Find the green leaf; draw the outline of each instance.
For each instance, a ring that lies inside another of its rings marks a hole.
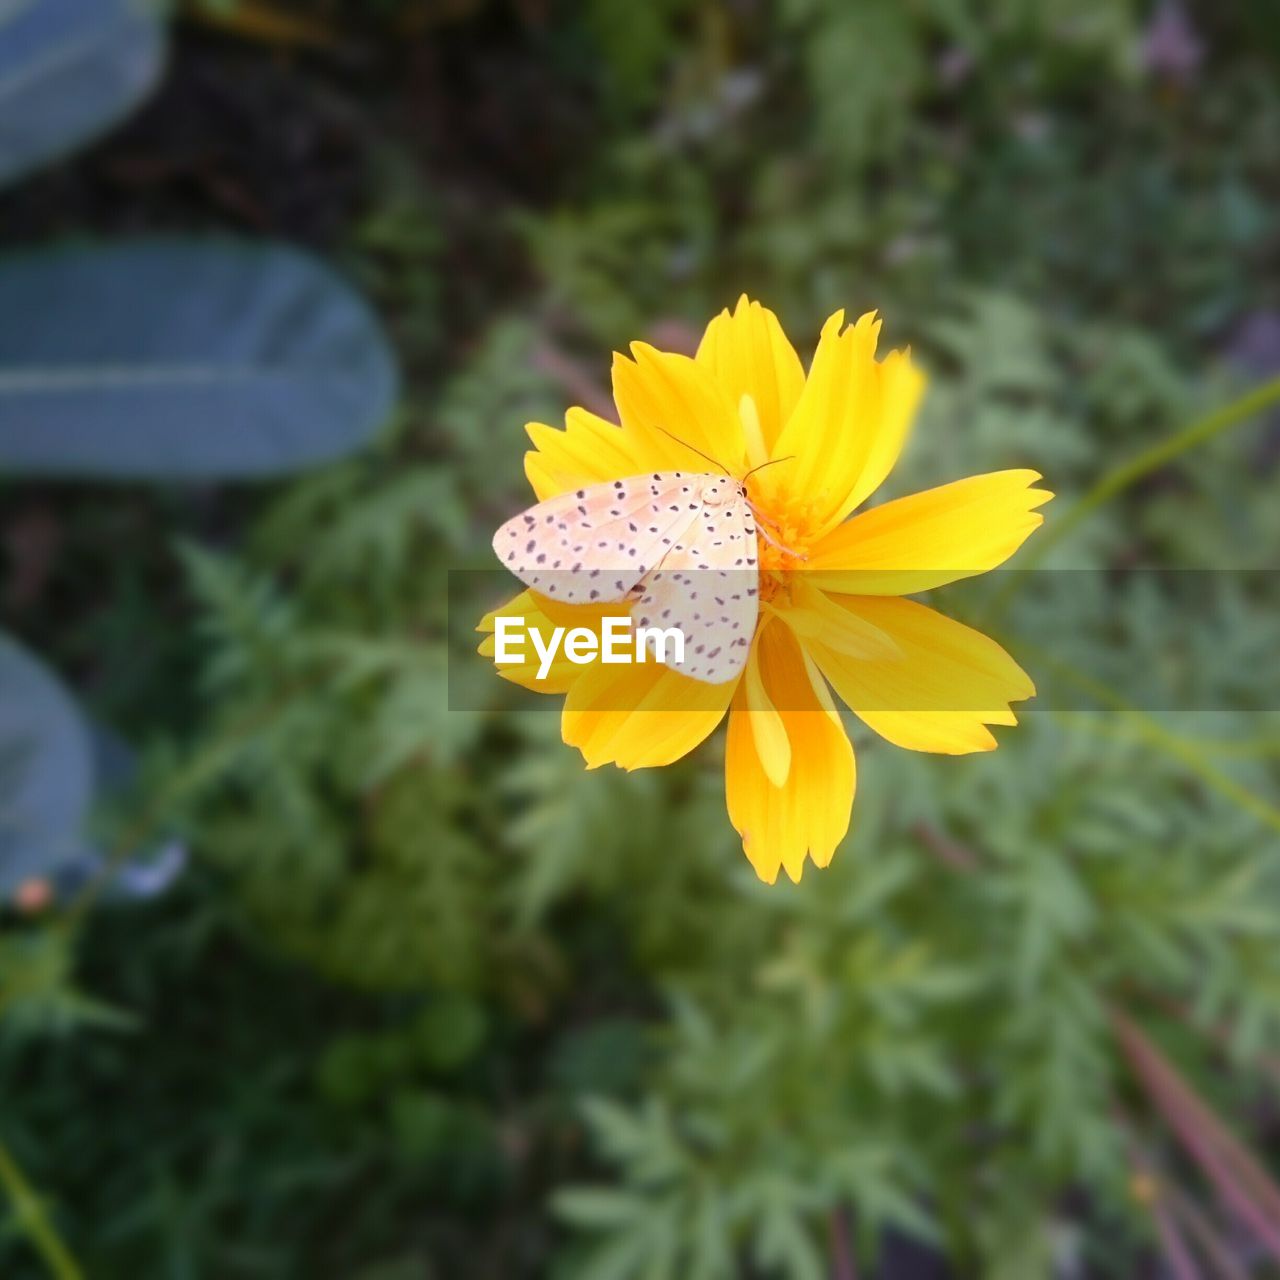
[[[25,1035],[49,1034],[90,1027],[108,1031],[127,1031],[135,1029],[138,1021],[128,1012],[78,990],[73,983],[73,961],[72,938],[62,930],[45,928],[0,936],[0,1009],[6,1029]]]
[[[93,764],[88,730],[72,698],[48,667],[0,632],[0,898],[12,893],[23,882],[33,878],[48,879],[83,852],[82,827],[93,796]]]
[[[612,1158],[623,1160],[636,1156],[646,1148],[649,1142],[648,1127],[623,1106],[598,1096],[582,1099],[581,1109],[600,1147]]]
[[[630,1280],[640,1274],[649,1257],[649,1240],[643,1229],[634,1229],[624,1234],[608,1238],[607,1242],[591,1252],[575,1269],[573,1274],[577,1280]]]
[[[634,1222],[647,1212],[647,1202],[640,1196],[608,1187],[566,1187],[552,1197],[553,1210],[559,1218],[577,1227],[592,1230],[607,1230]]]
[[[0,259],[0,470],[51,475],[93,475],[119,479],[183,480],[265,476],[282,473],[340,456],[364,445],[392,411],[396,390],[395,366],[381,329],[363,301],[323,266],[291,248],[211,239],[141,241],[108,248],[78,247]]]
[[[12,182],[30,171],[59,158],[112,126],[143,100],[155,84],[165,60],[164,36],[155,5],[139,0],[0,0],[0,162],[0,187]]]
[[[766,1201],[755,1235],[755,1253],[760,1262],[767,1267],[775,1267],[790,1280],[823,1280],[825,1270],[821,1256],[796,1207],[779,1193]]]
[[[690,1280],[725,1280],[733,1275],[735,1270],[729,1215],[722,1198],[714,1189],[705,1188],[699,1196],[693,1209],[690,1226]]]
[[[434,1071],[450,1073],[461,1068],[479,1052],[487,1032],[487,1021],[484,1007],[476,1001],[460,994],[442,993],[428,1004],[419,1014],[414,1024],[413,1039],[415,1050],[423,1065]]]

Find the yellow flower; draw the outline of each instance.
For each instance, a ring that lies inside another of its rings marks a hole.
[[[807,857],[825,867],[848,828],[855,788],[854,753],[831,696],[832,689],[875,733],[907,749],[953,754],[991,750],[998,744],[987,726],[1016,724],[1010,703],[1034,696],[1032,681],[994,640],[903,596],[991,569],[1006,560],[1043,520],[1034,509],[1050,498],[1033,470],[1012,470],[978,475],[852,514],[880,486],[900,455],[924,382],[905,351],[875,359],[880,322],[870,313],[848,327],[839,311],[827,321],[807,376],[774,313],[744,297],[712,320],[693,359],[638,343],[613,361],[613,386],[620,427],[579,407],[568,410],[564,429],[530,423],[525,471],[539,501],[588,485],[661,470],[689,469],[688,443],[740,478],[763,462],[789,458],[748,478],[749,500],[775,540],[759,539],[761,614],[742,676],[723,685],[703,684],[661,665],[557,664],[539,681],[533,665],[500,667],[501,675],[534,690],[564,694],[562,739],[582,752],[589,769],[609,763],[628,769],[666,765],[692,751],[729,714],[725,762],[728,814],[759,877],[772,884],[780,867],[798,881]],[[527,627],[584,626],[595,629],[612,607],[567,606],[525,590],[479,625],[492,633],[494,615],[524,616]],[[479,650],[492,657],[495,639],[488,635]]]

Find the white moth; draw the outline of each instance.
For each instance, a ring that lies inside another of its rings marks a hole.
[[[527,586],[553,600],[576,605],[627,602],[634,627],[678,628],[685,637],[683,662],[654,649],[654,656],[686,675],[706,683],[721,684],[736,678],[745,666],[758,615],[757,527],[744,485],[730,476],[668,470],[597,484],[540,503],[503,524],[492,543],[501,562]]]

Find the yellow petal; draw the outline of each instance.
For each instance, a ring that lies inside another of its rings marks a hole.
[[[697,353],[696,362],[709,371],[727,394],[730,405],[739,406],[744,395],[750,396],[757,416],[766,457],[796,405],[804,385],[805,372],[775,313],[742,295],[732,314],[726,309],[709,323]]]
[[[707,369],[686,356],[659,351],[639,341],[631,346],[633,361],[616,354],[613,369],[614,395],[624,429],[645,441],[646,452],[655,458],[648,470],[673,469],[715,472],[717,465],[731,472],[741,471],[744,458],[744,440],[736,406]]]
[[[497,616],[519,618],[524,632],[537,630],[547,645],[556,627],[585,627],[600,635],[602,618],[610,613],[618,614],[621,606],[572,606],[550,600],[526,589],[505,604],[486,614],[475,629],[485,635],[477,651],[483,656],[494,659],[496,655],[495,627]],[[561,646],[544,679],[538,679],[540,662],[532,642],[526,638],[522,645],[522,662],[495,664],[496,671],[502,678],[538,693],[565,693],[588,667],[570,662]]]
[[[805,571],[792,571],[788,576],[792,604],[778,610],[778,615],[801,640],[817,640],[835,652],[853,657],[899,661],[904,655],[891,636],[862,617],[844,608],[815,586]]]
[[[766,776],[774,787],[785,786],[791,764],[791,748],[785,725],[781,716],[770,699],[762,678],[759,661],[760,645],[752,645],[744,675],[743,690],[744,713],[753,733],[755,748]]]
[[[590,769],[610,762],[628,770],[669,764],[687,754],[710,734],[726,713],[736,681],[714,686],[699,682],[654,662],[632,665],[594,665],[578,668],[582,674],[569,688],[562,715],[562,736],[565,742],[580,749]]]
[[[1047,490],[1028,487],[1041,477],[1033,470],[1010,470],[975,476],[892,501],[859,513],[833,530],[810,551],[806,567],[823,590],[852,594],[889,595],[911,594],[992,569],[1010,557],[1044,518],[1034,509],[1053,497]]]
[[[837,312],[826,322],[800,400],[773,447],[774,458],[792,457],[792,461],[761,472],[757,486],[764,509],[781,509],[807,503],[815,539],[834,527],[879,486],[898,458],[924,383],[905,352],[893,352],[880,364],[874,359],[880,324],[872,312],[862,316],[854,326],[843,327],[843,312]]]
[[[807,855],[819,866],[827,865],[848,828],[856,781],[853,751],[822,678],[786,628],[771,619],[763,622],[756,642],[763,688],[781,719],[789,744],[791,759],[785,783],[778,787],[771,781],[760,754],[745,682],[740,686],[731,709],[726,748],[726,797],[730,820],[742,838],[744,851],[761,879],[771,884],[782,867],[791,879],[799,881]]]
[[[654,470],[657,463],[648,436],[620,427],[582,408],[574,407],[566,412],[564,430],[540,423],[528,423],[525,429],[536,448],[525,454],[525,472],[540,502],[574,489]]]
[[[738,408],[744,439],[745,460],[750,473],[763,468],[769,460],[769,454],[755,401],[750,394],[744,393],[740,398]]]
[[[1017,723],[1009,703],[1034,696],[1034,684],[1011,657],[991,638],[918,603],[899,597],[836,597],[837,603],[889,634],[904,653],[899,661],[867,661],[847,657],[816,641],[806,641],[807,649],[837,693],[868,726],[894,744],[910,749],[951,754],[990,750],[998,744],[985,725]]]
[[[531,642],[525,641],[524,662],[496,667],[502,677],[536,692],[567,694],[562,716],[562,739],[581,750],[590,768],[611,762],[628,769],[668,764],[686,754],[707,737],[723,717],[733,693],[734,682],[714,686],[695,681],[653,661],[635,664],[572,663],[561,646],[544,679],[538,679],[539,661]],[[496,647],[495,628],[498,615],[522,618],[525,630],[537,628],[547,642],[556,627],[585,627],[600,636],[604,616],[619,616],[620,605],[574,606],[552,601],[527,590],[485,615],[476,629],[485,635],[478,652],[493,659]]]
[[[873,424],[864,459],[856,482],[832,520],[833,525],[841,521],[876,491],[896,464],[915,418],[924,389],[925,381],[922,372],[912,364],[909,350],[894,350],[877,367],[879,420]]]

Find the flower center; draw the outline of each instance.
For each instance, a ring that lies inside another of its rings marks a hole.
[[[817,525],[813,499],[791,494],[785,487],[774,488],[766,502],[749,475],[747,481],[748,498],[756,517],[761,601],[768,602],[780,597],[790,599],[790,572],[803,566]],[[752,396],[743,393],[739,402],[739,414],[743,429],[748,469],[760,469],[770,464],[756,405]]]
[[[817,525],[814,500],[782,491],[771,494],[768,504],[758,503],[749,495],[757,521],[758,563],[760,575],[760,592],[762,601],[790,600],[791,572],[804,567]]]

